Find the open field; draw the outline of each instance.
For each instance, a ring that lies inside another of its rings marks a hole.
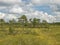
[[[17,27],[11,26],[11,28],[13,31],[13,33],[11,35],[9,32],[10,29],[8,25],[3,25],[1,26],[0,27],[0,45],[60,45],[60,25],[50,25],[49,28],[42,28],[44,27],[36,28],[30,28],[24,27],[20,28],[22,27]]]

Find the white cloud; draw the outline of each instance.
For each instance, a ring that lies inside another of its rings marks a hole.
[[[29,18],[38,18],[42,20],[45,20],[50,23],[55,21],[57,19],[55,17],[46,13],[44,13],[39,11],[35,11],[33,12],[24,14]]]
[[[42,11],[40,12],[41,11],[36,11],[30,12],[26,11],[28,12],[24,14],[26,15],[28,19],[33,18],[38,18],[42,20],[46,20],[47,22],[51,22],[50,23],[55,21],[55,17],[51,15],[46,14],[48,13],[43,13]],[[16,15],[12,14],[8,14],[8,15],[4,13],[0,13],[0,18],[4,19],[6,21],[14,19],[17,20],[17,19],[20,15],[17,17]]]
[[[33,18],[36,17],[36,18],[40,18],[41,20],[47,20],[47,22],[52,22],[55,21],[57,19],[57,17],[60,17],[56,15],[56,16],[49,15],[48,13],[45,13],[40,11],[37,11],[33,9],[31,7],[35,5],[39,5],[40,6],[40,5],[46,5],[46,4],[50,6],[54,13],[56,10],[58,10],[58,8],[56,4],[60,4],[60,0],[31,0],[31,2],[29,2],[29,4],[25,4],[25,3],[24,4],[22,0],[0,0],[0,9],[5,9],[5,8],[7,9],[8,8],[9,13],[26,14],[26,15],[28,18]],[[17,17],[14,14],[9,14],[8,15],[6,13],[0,13],[0,18],[3,18],[7,20],[10,20],[13,19],[13,18],[16,19]],[[58,15],[60,15],[59,13]],[[6,7],[9,6],[9,7]],[[8,5],[6,6],[6,5]],[[21,16],[19,15],[19,16]],[[3,5],[3,6],[2,6]],[[8,12],[7,12],[8,13]],[[57,14],[57,13],[56,13]],[[57,17],[56,16],[57,16]],[[60,18],[59,19],[60,19]]]
[[[0,19],[3,19],[5,16],[5,14],[0,12]]]
[[[39,5],[37,6],[46,5],[50,6],[51,10],[55,12],[56,11],[60,11],[60,0],[31,0],[31,3],[34,5]]]
[[[18,13],[19,14],[24,12],[24,9],[23,11],[22,7],[13,6],[15,7],[11,8],[9,12],[14,13]]]
[[[51,5],[49,5],[52,10],[52,11],[56,11],[58,9],[57,6],[58,5],[53,4]]]
[[[9,14],[1,13],[0,11],[0,19],[5,19],[3,20],[8,21],[13,19],[17,20],[17,16],[16,16],[13,14]]]
[[[44,13],[43,17],[42,15],[43,20],[47,20],[47,22],[55,22],[56,18],[54,16],[50,15],[49,15],[46,13]]]
[[[53,12],[57,15],[55,15],[56,21],[54,22],[60,22],[60,12]]]
[[[0,2],[7,3],[18,3],[22,1],[20,0],[0,0]]]
[[[60,0],[52,0],[52,3],[59,4],[60,4]]]
[[[0,9],[5,9],[7,7],[1,6],[0,5]]]
[[[13,19],[17,19],[17,17],[16,16],[12,14],[7,14],[9,15],[5,16],[5,19],[12,20]]]
[[[51,4],[55,2],[56,4],[55,0],[54,1],[52,0],[31,0],[31,3],[35,5],[47,5]]]
[[[44,4],[60,4],[60,0],[31,0],[32,3],[35,4],[39,5]]]

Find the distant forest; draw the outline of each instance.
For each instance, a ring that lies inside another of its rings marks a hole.
[[[26,16],[24,15],[22,15],[19,19],[18,17],[18,21],[14,20],[15,19],[8,21],[10,22],[6,22],[2,19],[0,19],[0,23],[1,27],[3,25],[16,25],[17,26],[18,25],[20,27],[48,27],[50,25],[60,25],[60,22],[55,22],[49,23],[45,20],[42,20],[42,23],[41,20],[37,18],[33,18],[32,20],[32,18],[28,20]]]

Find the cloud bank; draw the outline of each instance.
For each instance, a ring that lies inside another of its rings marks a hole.
[[[46,20],[48,22],[57,22],[55,21],[60,22],[60,0],[0,0],[0,19],[5,19],[7,22],[7,20],[16,19],[20,16],[25,14],[28,18],[29,19],[30,18],[34,18],[34,17],[38,18],[42,20]],[[52,12],[54,15],[48,14],[47,12],[35,10],[33,7],[36,6],[41,6],[42,5],[47,5],[51,8]]]

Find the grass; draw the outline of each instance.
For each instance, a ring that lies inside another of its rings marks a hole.
[[[0,45],[60,45],[60,26],[58,25],[55,26],[53,25],[54,26],[50,25],[49,28],[23,28],[17,27],[19,28],[14,27],[12,28],[14,31],[14,33],[10,35],[9,34],[9,27],[4,27],[0,28],[1,32],[0,30]]]

